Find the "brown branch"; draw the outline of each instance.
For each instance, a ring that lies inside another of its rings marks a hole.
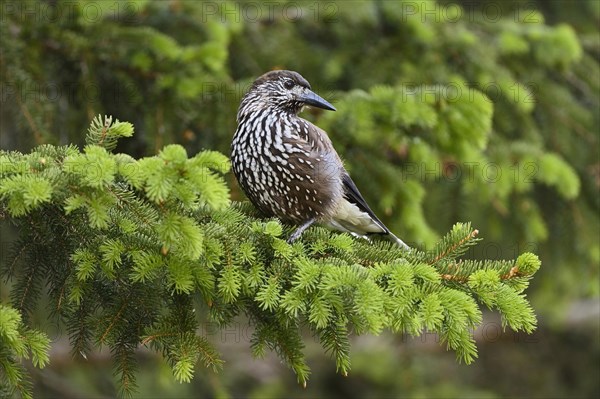
[[[59,312],[61,308],[62,304],[62,300],[64,296],[65,285],[63,285],[60,291],[58,300],[57,305],[57,309],[55,309]]]
[[[464,244],[465,242],[474,238],[478,235],[479,231],[475,229],[460,241],[453,246],[451,247],[434,258],[429,264],[432,265],[436,263],[441,259],[444,257],[449,253],[453,251],[458,247]]]
[[[468,277],[466,276],[460,276],[453,274],[441,274],[441,277],[443,280],[457,282],[461,283],[465,283],[468,281]]]
[[[502,280],[506,280],[515,277],[519,277],[521,276],[518,266],[517,267],[516,265],[512,267],[509,272],[505,274],[500,277]]]
[[[462,283],[466,282],[468,279],[468,277],[456,275],[459,273],[461,266],[462,261],[457,262],[459,263],[447,265],[449,266],[446,267],[451,270],[455,268],[454,274],[446,273],[448,274],[441,274],[442,279],[446,280],[447,281],[454,281]]]
[[[104,124],[99,142],[98,141],[98,145],[102,145],[103,142],[106,137],[107,131],[108,131],[108,127],[112,122],[112,118],[107,118],[104,122]]]
[[[99,340],[101,342],[99,343],[104,343],[105,338],[112,329],[123,311],[126,305],[127,301],[127,298],[123,303],[117,314],[114,316],[110,324]]]
[[[21,100],[20,96],[16,96],[16,100],[30,127],[34,135],[34,138],[37,144],[42,144],[43,141],[41,132],[39,130],[33,118],[26,105]]]
[[[32,243],[26,243],[26,244],[22,246],[18,254],[16,254],[8,268],[9,273],[12,275],[14,272],[15,266],[17,263],[22,257],[25,251],[31,244]]]
[[[149,342],[155,340],[156,338],[163,337],[175,336],[177,334],[175,333],[160,333],[162,334],[157,334],[146,337],[145,339],[141,341],[141,345],[145,345]]]
[[[223,362],[220,358],[214,356],[212,352],[207,350],[198,340],[196,346],[202,357],[206,365],[210,365],[215,371],[220,368]],[[204,338],[203,343],[210,345]]]
[[[22,101],[21,95],[15,96],[17,104],[18,104],[28,124],[34,135],[34,139],[37,144],[42,144],[42,135],[26,105]],[[7,71],[8,78],[11,79],[11,73]]]
[[[458,276],[455,274],[441,274],[441,279],[448,281],[453,281],[457,282],[464,283],[468,281],[468,276]],[[509,272],[500,276],[500,280],[506,280],[517,277],[521,277],[523,276],[520,272],[518,266],[514,265]],[[455,265],[449,265],[448,268],[451,269],[456,265],[456,273],[458,273],[460,266],[460,262]]]
[[[117,206],[119,206],[119,208],[123,209],[127,206],[128,209],[137,216],[140,221],[143,221],[144,224],[149,225],[151,224],[151,221],[145,218],[135,207],[129,206],[129,204],[116,192],[109,186],[105,186],[110,194],[117,199]]]
[[[20,304],[19,309],[23,310],[24,302],[27,296],[29,290],[31,286],[33,278],[35,273],[30,273],[25,289],[22,296]]]

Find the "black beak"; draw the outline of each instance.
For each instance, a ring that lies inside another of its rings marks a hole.
[[[307,89],[305,94],[299,98],[305,103],[305,104],[323,109],[329,110],[336,111],[336,108],[327,101],[318,95],[311,91]]]

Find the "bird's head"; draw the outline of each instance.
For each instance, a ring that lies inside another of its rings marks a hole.
[[[328,110],[336,110],[330,103],[312,91],[310,83],[297,72],[285,70],[274,70],[266,73],[256,79],[248,92],[244,97],[240,110],[245,106],[255,106],[260,108],[267,107],[273,107],[297,114],[301,111],[304,106],[312,106]]]

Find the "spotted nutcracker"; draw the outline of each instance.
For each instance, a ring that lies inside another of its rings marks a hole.
[[[284,222],[299,226],[288,239],[292,243],[314,222],[358,236],[364,237],[374,234],[381,235],[405,248],[409,247],[391,232],[377,217],[368,205],[344,167],[326,132],[298,115],[305,105],[336,111],[332,105],[312,91],[309,82],[296,72],[276,69],[257,78],[242,100],[237,115],[238,126],[232,141],[232,167],[239,184],[252,203],[267,216],[276,216]]]

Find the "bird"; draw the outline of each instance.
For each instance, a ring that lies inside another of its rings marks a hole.
[[[290,244],[299,238],[306,229],[316,223],[340,231],[368,239],[373,235],[379,235],[405,249],[411,249],[402,240],[395,236],[373,212],[350,176],[326,132],[298,115],[306,107],[314,107],[326,110],[337,111],[334,106],[311,90],[311,84],[297,72],[288,70],[274,70],[266,73],[256,79],[242,98],[237,113],[237,128],[232,139],[231,150],[232,169],[241,189],[256,208],[268,217],[276,217],[285,223],[297,226],[288,239]]]

